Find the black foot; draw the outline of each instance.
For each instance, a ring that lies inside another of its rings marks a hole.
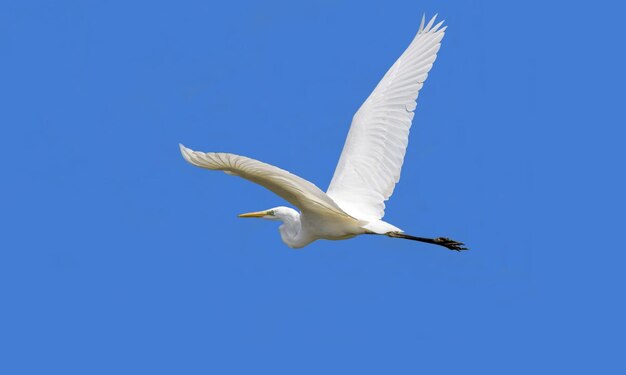
[[[438,245],[443,246],[451,250],[459,251],[464,250],[468,250],[468,249],[463,243],[452,240],[448,238],[443,237],[439,237],[434,239],[434,243]]]

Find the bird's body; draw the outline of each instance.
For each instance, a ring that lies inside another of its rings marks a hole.
[[[391,68],[355,115],[346,142],[329,188],[326,193],[310,182],[277,167],[247,157],[225,153],[209,153],[197,152],[180,145],[182,155],[191,164],[207,169],[223,171],[228,174],[242,177],[265,187],[297,207],[300,212],[288,207],[277,207],[272,209],[240,215],[240,217],[255,217],[282,221],[279,231],[282,239],[290,248],[301,248],[318,239],[341,240],[364,234],[378,234],[436,244],[455,250],[464,250],[463,244],[441,237],[433,239],[409,236],[398,228],[382,220],[386,200],[390,197],[399,178],[404,157],[417,96],[432,66],[446,27],[440,28],[442,22],[433,26],[436,15],[424,27],[424,18],[416,37],[407,49]]]
[[[359,234],[365,233],[363,229],[359,227],[357,219],[333,215],[324,215],[324,216],[300,214],[295,210],[285,207],[274,208],[275,216],[283,218],[283,223],[279,228],[282,240],[289,246],[293,248],[301,248],[318,239],[337,240],[341,240],[351,238]]]

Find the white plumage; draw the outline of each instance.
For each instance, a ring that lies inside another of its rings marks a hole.
[[[280,232],[283,240],[289,247],[300,248],[318,239],[338,240],[353,237],[360,234],[383,234],[437,244],[456,250],[465,249],[461,243],[444,238],[423,238],[406,235],[398,228],[381,220],[384,215],[385,202],[392,194],[396,184],[399,180],[418,94],[436,58],[446,27],[441,27],[443,21],[434,26],[436,15],[426,25],[423,17],[418,33],[406,50],[392,66],[354,116],[349,133],[332,180],[326,193],[310,182],[279,168],[247,157],[225,153],[206,153],[194,151],[180,144],[181,154],[191,164],[207,169],[218,170],[247,179],[270,190],[298,208],[301,212],[285,207],[239,215],[243,217],[257,217],[282,221]]]
[[[369,219],[381,219],[384,215],[385,201],[392,195],[395,185],[399,181],[410,129],[418,95],[436,58],[446,27],[441,28],[442,22],[433,27],[436,16],[424,27],[424,18],[416,36],[407,49],[393,65],[354,116],[346,142],[327,193],[333,199],[350,214]]]

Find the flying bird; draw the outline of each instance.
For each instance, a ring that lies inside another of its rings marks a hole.
[[[185,160],[196,166],[211,170],[220,170],[230,175],[238,176],[265,187],[300,210],[282,206],[261,211],[241,214],[241,218],[259,218],[281,221],[279,231],[283,242],[292,248],[301,248],[319,239],[342,240],[365,234],[383,235],[434,244],[458,251],[467,249],[464,244],[445,237],[429,238],[412,236],[395,226],[382,220],[386,201],[392,194],[396,184],[399,180],[418,94],[435,60],[447,26],[442,27],[443,21],[434,25],[436,14],[426,25],[424,16],[417,34],[405,51],[387,72],[371,94],[354,115],[347,138],[332,180],[326,192],[305,179],[272,165],[243,156],[228,153],[198,152],[180,145],[180,150]]]

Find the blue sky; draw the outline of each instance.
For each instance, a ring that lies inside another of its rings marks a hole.
[[[415,1],[232,1],[222,2],[3,1],[0,7],[1,157],[3,170],[0,253],[0,372],[8,374],[259,374],[572,373],[621,373],[624,368],[623,243],[624,99],[622,8],[602,2]],[[438,59],[419,97],[402,179],[387,207],[385,219],[417,236],[448,236],[466,242],[472,250],[461,254],[409,241],[368,237],[339,242],[319,241],[298,252],[281,243],[275,222],[236,219],[236,214],[285,204],[281,199],[247,181],[190,167],[179,155],[178,142],[200,150],[238,153],[278,165],[326,188],[331,178],[354,112],[410,41],[423,14],[439,13],[449,26]]]

